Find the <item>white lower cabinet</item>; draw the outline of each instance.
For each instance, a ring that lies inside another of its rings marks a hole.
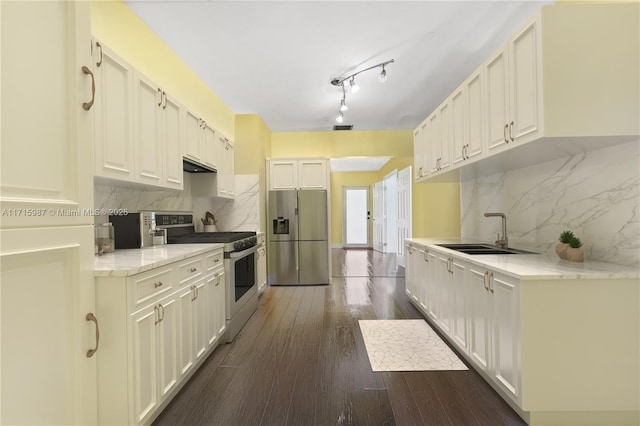
[[[467,274],[470,300],[468,306],[469,326],[470,330],[469,349],[469,354],[473,362],[486,372],[501,389],[506,392],[517,402],[521,401],[520,382],[521,371],[519,331],[520,327],[519,296],[519,281],[506,275],[473,265],[471,265]]]
[[[222,339],[225,329],[225,290],[222,251],[220,249],[130,276],[96,276],[96,293],[97,315],[100,319],[101,345],[97,364],[98,374],[98,424],[150,424]]]
[[[521,400],[521,374],[519,329],[520,325],[519,298],[519,281],[506,275],[480,267],[457,257],[407,244],[406,291],[411,301],[457,348],[462,353],[484,372],[518,404]]]
[[[263,241],[259,247],[257,251],[257,271],[258,291],[261,292],[263,291],[267,283],[267,270],[266,247]]]

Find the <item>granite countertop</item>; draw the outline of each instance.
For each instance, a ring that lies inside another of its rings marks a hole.
[[[152,269],[190,257],[205,253],[217,249],[222,249],[224,244],[178,244],[155,246],[139,249],[127,249],[119,250],[100,256],[95,255],[94,268],[94,276],[129,276]]]
[[[476,265],[499,271],[521,280],[546,280],[569,279],[640,279],[640,269],[611,263],[586,260],[582,263],[565,261],[555,256],[544,254],[474,255],[470,255],[437,246],[435,244],[452,243],[487,243],[473,240],[426,238],[411,238],[406,241],[419,246],[431,248],[442,253],[449,253]]]

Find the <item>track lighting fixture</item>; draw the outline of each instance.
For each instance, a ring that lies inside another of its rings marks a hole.
[[[360,88],[355,81],[355,76],[363,72],[380,67],[383,69],[378,76],[379,82],[385,82],[387,79],[387,73],[385,67],[387,65],[394,62],[394,58],[390,60],[386,61],[367,68],[356,72],[347,76],[337,77],[331,80],[331,85],[342,87],[343,95],[340,103],[339,112],[336,118],[336,122],[341,123],[344,121],[344,116],[343,112],[347,110],[348,108],[346,104],[346,95],[345,82],[348,82],[348,86],[352,93],[356,93]]]

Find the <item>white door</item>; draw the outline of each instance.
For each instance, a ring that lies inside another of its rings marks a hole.
[[[369,187],[343,187],[343,247],[369,247]]]
[[[162,123],[163,127],[162,136],[163,136],[164,164],[164,186],[182,190],[183,188],[182,146],[183,142],[183,130],[180,119],[181,113],[181,105],[174,99],[165,93],[163,107],[163,119]]]
[[[412,204],[411,189],[412,175],[411,166],[410,166],[398,172],[397,203],[397,259],[398,265],[405,267],[405,252],[404,239],[412,237]]]
[[[384,184],[384,228],[385,230],[383,236],[384,240],[383,245],[383,252],[388,253],[397,253],[397,171],[396,169],[384,178],[383,182]]]
[[[373,192],[374,193],[373,198],[373,248],[377,251],[383,251],[384,237],[383,238],[384,230],[384,222],[383,218],[384,208],[384,191],[383,182],[375,182]]]
[[[161,126],[163,97],[162,92],[157,85],[139,72],[134,72],[134,79],[134,137],[136,150],[135,154],[136,162],[136,179],[141,182],[156,185],[162,185],[163,150],[161,144]]]

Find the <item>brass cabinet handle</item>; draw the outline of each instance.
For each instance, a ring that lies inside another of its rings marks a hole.
[[[154,283],[154,288],[157,288],[162,286],[163,284],[164,283],[160,281],[156,283]]]
[[[92,80],[92,96],[90,101],[88,102],[83,103],[82,106],[84,110],[89,111],[93,105],[94,104],[95,96],[95,80],[94,76],[92,72],[88,67],[84,66],[83,65],[81,69],[84,74],[90,75]]]
[[[161,89],[159,88],[157,88],[157,90],[160,95],[160,99],[158,104],[157,105],[159,108],[162,104],[162,93],[163,93]]]
[[[514,121],[511,121],[510,125],[509,123],[509,136],[512,142],[514,141],[514,139],[512,135],[512,130],[514,123]]]
[[[215,286],[218,286],[220,283],[220,279],[221,275],[219,274],[217,274],[216,277],[216,282]]]
[[[491,285],[493,278],[493,273],[490,273],[488,283],[489,281],[489,291],[492,293],[494,293],[494,289],[492,285]]]
[[[485,271],[483,278],[483,284],[486,291],[490,290],[489,289],[487,283],[488,273],[489,275],[488,271]]]
[[[197,270],[197,268],[191,268],[190,271],[192,273],[196,272]]]
[[[507,129],[509,125],[507,124],[505,124],[503,131],[503,136],[505,143],[509,143],[509,140],[508,140],[506,135]]]
[[[154,325],[156,325],[160,322],[159,317],[159,308],[156,304],[154,307],[155,317]]]
[[[100,67],[102,63],[103,59],[103,50],[101,45],[100,42],[96,42],[96,46],[100,49],[100,58],[98,62],[96,64],[97,67]]]
[[[428,257],[428,252],[429,254],[428,250],[425,249],[423,256],[425,262],[429,262]]]
[[[219,257],[218,259],[217,257],[214,261],[214,263],[219,263],[220,261]]]
[[[195,286],[192,285],[190,288],[192,293],[192,297],[191,300],[192,302],[195,301]]]
[[[463,145],[462,150],[462,156],[463,160],[464,160],[468,159],[466,157],[465,150],[466,152],[466,145]]]
[[[100,337],[98,321],[96,317],[95,317],[93,313],[88,313],[85,318],[87,321],[91,321],[95,323],[96,331],[96,343],[95,348],[91,349],[89,349],[86,353],[86,357],[89,358],[93,356],[97,351],[99,346],[99,337]]]

